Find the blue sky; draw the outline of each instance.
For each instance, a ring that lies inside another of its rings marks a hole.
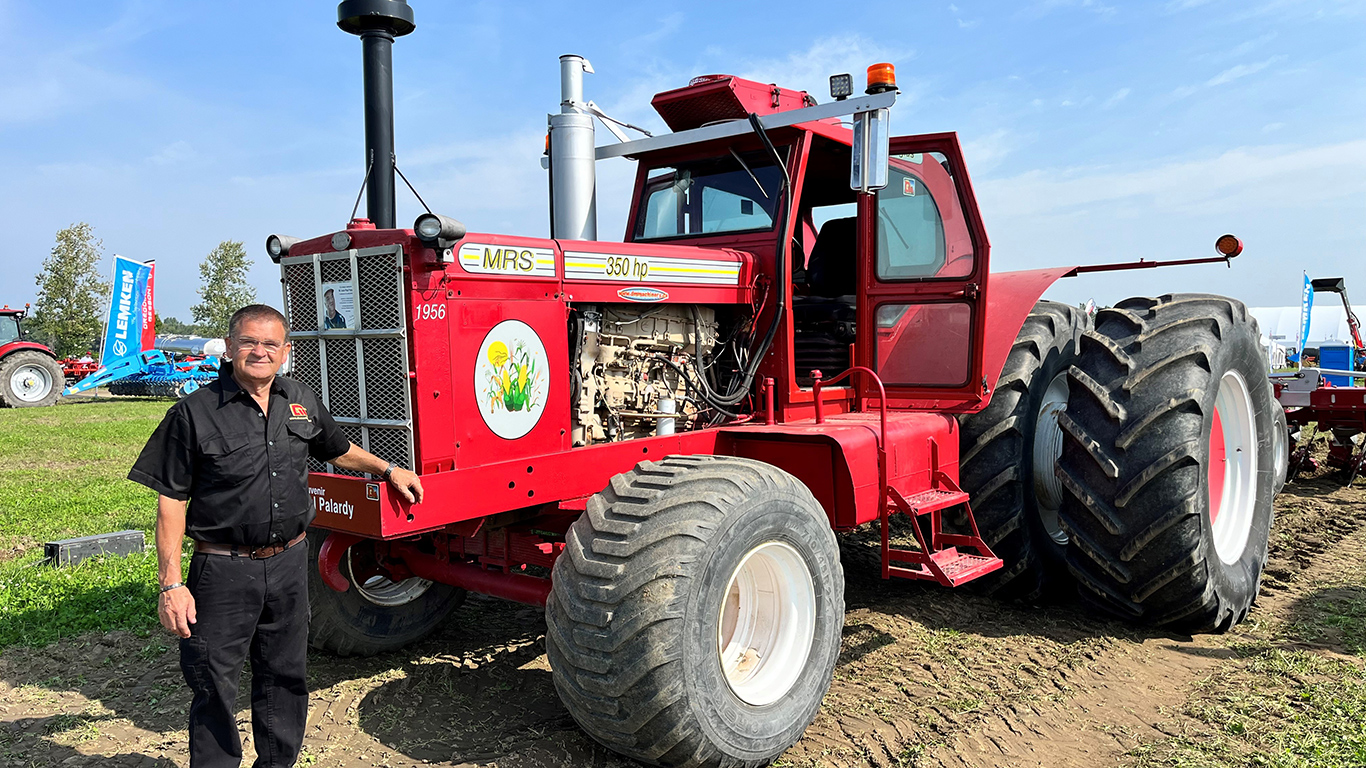
[[[558,107],[557,55],[578,52],[594,63],[586,94],[615,116],[660,130],[649,96],[703,73],[726,72],[808,90],[825,102],[828,75],[891,60],[903,91],[893,117],[894,134],[958,130],[991,237],[994,270],[1144,258],[1185,258],[1210,254],[1215,237],[1229,230],[1243,237],[1248,249],[1232,268],[1202,266],[1070,279],[1049,292],[1059,300],[1113,302],[1126,296],[1182,290],[1220,292],[1260,306],[1297,303],[1300,272],[1341,275],[1366,296],[1366,2],[1344,0],[939,2],[618,4],[411,1],[419,28],[394,46],[398,161],[435,210],[463,220],[472,231],[546,234],[545,174],[539,167],[546,113]],[[0,203],[9,237],[0,247],[1,303],[32,301],[35,275],[57,229],[79,220],[91,222],[109,253],[158,261],[158,311],[188,320],[202,257],[222,239],[244,240],[257,263],[251,274],[261,299],[279,305],[278,273],[261,248],[271,231],[313,237],[344,225],[363,174],[359,42],[335,28],[335,2],[0,2]],[[630,161],[600,162],[600,233],[619,239],[631,180]],[[420,209],[401,191],[398,221],[409,223]]]

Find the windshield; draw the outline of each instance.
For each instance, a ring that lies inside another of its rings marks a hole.
[[[19,339],[19,329],[17,321],[13,316],[0,316],[0,346]]]
[[[648,177],[635,228],[635,240],[645,240],[683,236],[771,229],[774,225],[782,174],[765,153],[743,153],[715,159],[652,169]]]

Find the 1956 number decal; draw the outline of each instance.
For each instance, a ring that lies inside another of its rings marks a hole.
[[[440,320],[446,318],[446,307],[444,303],[424,303],[419,306],[416,315],[416,319],[423,320]]]

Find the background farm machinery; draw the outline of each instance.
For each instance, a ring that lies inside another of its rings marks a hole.
[[[1306,310],[1303,324],[1300,357],[1302,362],[1312,355],[1317,355],[1316,366],[1271,375],[1275,397],[1284,410],[1286,437],[1284,441],[1287,480],[1293,480],[1301,471],[1316,469],[1318,463],[1312,454],[1320,436],[1328,444],[1327,465],[1343,471],[1347,485],[1351,485],[1366,466],[1366,387],[1357,386],[1366,382],[1366,350],[1363,346],[1359,321],[1348,298],[1344,278],[1310,279],[1307,289],[1312,293],[1336,293],[1344,304],[1351,343],[1323,347],[1316,350],[1305,349],[1304,345],[1309,336],[1309,314]]]

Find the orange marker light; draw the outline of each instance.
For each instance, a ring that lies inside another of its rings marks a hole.
[[[1226,257],[1230,258],[1235,257],[1241,253],[1243,249],[1243,245],[1237,237],[1231,234],[1225,234],[1217,239],[1215,246],[1217,252]]]
[[[867,74],[867,86],[866,93],[870,94],[881,93],[887,91],[896,90],[895,71],[894,65],[890,63],[878,63],[868,67]]]

